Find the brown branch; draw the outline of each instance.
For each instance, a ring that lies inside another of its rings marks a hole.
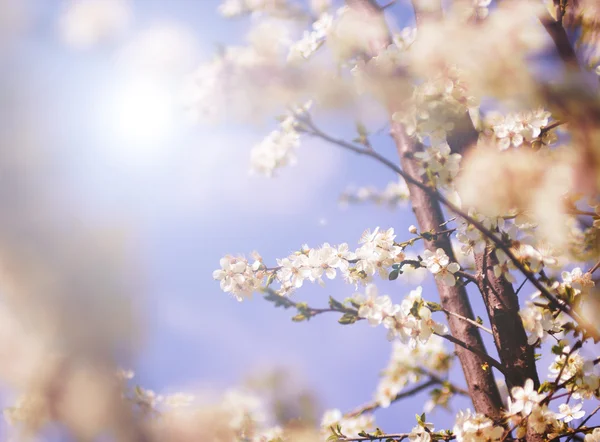
[[[492,268],[499,262],[488,246],[484,252],[475,255],[479,276],[478,286],[483,297],[490,322],[496,347],[501,361],[506,368],[506,380],[508,388],[515,386],[522,386],[527,379],[532,379],[536,388],[539,387],[539,379],[536,368],[533,347],[528,344],[527,336],[519,312],[520,308],[518,298],[511,283],[501,276],[497,278]]]
[[[420,392],[434,385],[440,384],[441,379],[429,379],[428,381],[422,384],[415,386],[412,388],[401,392],[396,395],[391,401],[392,403],[407,397],[411,396]],[[380,404],[376,401],[373,401],[358,408],[344,415],[346,418],[350,418],[355,417],[367,412],[376,410],[376,409],[380,408]]]
[[[591,275],[592,274],[599,268],[600,268],[600,259],[587,273]]]
[[[469,323],[475,326],[492,335],[492,330],[484,326],[475,320],[459,315],[456,313],[442,308],[441,312],[442,311],[448,315],[451,315]]]
[[[493,358],[485,352],[481,351],[477,346],[475,346],[456,338],[455,336],[448,334],[441,334],[435,333],[436,335],[441,337],[468,351],[482,359],[484,362],[479,366],[479,370],[488,371],[488,369],[483,367],[487,365],[495,368],[502,373],[505,374],[506,369],[501,363]]]
[[[323,132],[314,125],[308,116],[300,121],[306,124],[305,133],[316,136],[331,143],[360,155],[371,157],[404,178],[409,188],[413,187],[421,191],[438,207],[440,202],[451,211],[458,215],[478,230],[498,248],[504,251],[507,256],[525,277],[549,302],[550,306],[565,313],[581,325],[590,329],[595,337],[599,332],[594,329],[592,325],[585,321],[567,304],[557,299],[536,277],[514,254],[508,245],[493,232],[488,229],[481,223],[456,206],[434,188],[428,186],[419,180],[413,177],[412,173],[418,176],[416,166],[410,174],[391,161],[374,150],[362,148],[351,143],[333,137]],[[410,158],[419,150],[413,147],[414,152],[407,154]],[[429,230],[436,231],[435,225]],[[450,258],[455,256],[447,253]]]
[[[569,39],[565,29],[560,21],[555,20],[548,12],[539,20],[552,39],[558,54],[562,61],[566,64],[568,68],[578,68],[578,61],[577,56]]]
[[[491,363],[482,355],[488,355],[477,327],[454,316],[448,316],[448,323],[451,334],[455,337],[456,352],[461,363],[473,404],[477,412],[481,412],[495,419],[501,416],[502,403],[492,371],[483,369],[486,362]],[[434,230],[444,219],[442,211],[438,201],[432,194],[431,189],[416,179],[407,180],[412,206],[421,230]],[[456,286],[450,287],[439,281],[436,281],[442,307],[463,317],[474,320],[474,315],[465,288]],[[406,135],[403,127],[397,123],[392,123],[392,135],[395,140],[404,174],[411,177],[418,176],[419,165],[413,155],[420,150],[416,143]],[[441,247],[452,261],[456,261],[450,239],[446,237],[439,237],[434,240],[425,242],[427,248],[433,251]],[[465,343],[467,347],[458,343]]]

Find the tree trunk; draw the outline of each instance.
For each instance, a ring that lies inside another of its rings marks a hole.
[[[488,416],[493,419],[501,418],[502,401],[492,372],[492,368],[486,365],[484,360],[476,354],[457,345],[456,352],[461,363],[469,391],[475,410]],[[425,192],[416,186],[408,184],[411,203],[421,231],[431,231],[436,232],[442,230],[441,225],[445,222],[439,202],[431,197]],[[417,172],[419,167],[413,155],[420,149],[416,142],[407,136],[402,125],[392,122],[392,133],[400,158],[401,166],[405,172],[414,177],[419,177]],[[436,281],[437,286],[440,296],[441,305],[447,310],[467,318],[474,319],[473,312],[465,288],[456,286],[450,287]],[[479,328],[461,319],[451,316],[447,316],[450,331],[453,336],[481,352],[486,353]],[[449,237],[445,235],[439,235],[434,239],[425,243],[427,249],[434,251],[438,248],[442,248],[451,260],[456,261],[452,249]]]

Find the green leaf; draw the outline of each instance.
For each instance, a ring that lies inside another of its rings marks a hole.
[[[424,239],[428,240],[432,240],[434,237],[434,235],[430,232],[422,232],[421,235]]]
[[[442,311],[442,306],[439,304],[434,302],[428,301],[426,303],[428,308],[433,312]]]
[[[345,313],[338,321],[340,324],[347,325],[355,323],[357,320],[357,316],[353,313]]]
[[[388,279],[391,281],[395,280],[397,279],[399,275],[399,271],[397,270],[393,270],[393,271],[389,273],[389,275]]]
[[[300,313],[292,317],[292,321],[297,322],[301,322],[308,319],[304,314]]]
[[[330,308],[338,310],[343,310],[344,308],[343,304],[336,300],[332,297],[330,295],[329,300],[329,304]]]
[[[356,128],[359,135],[362,139],[366,138],[369,134],[365,126],[362,122],[358,121],[356,123]]]
[[[479,316],[476,317],[476,322],[481,325],[483,324],[483,319]]]

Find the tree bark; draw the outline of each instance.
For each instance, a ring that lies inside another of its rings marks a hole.
[[[536,389],[540,384],[535,361],[534,348],[528,344],[527,337],[519,312],[520,308],[518,298],[511,283],[503,277],[497,278],[493,271],[493,266],[498,263],[491,247],[486,247],[483,253],[475,253],[475,260],[477,268],[477,283],[485,304],[499,358],[505,369],[505,380],[509,390],[515,386],[522,386],[527,379],[532,379]],[[466,113],[457,126],[463,128],[459,136],[449,137],[448,142],[452,151],[463,155],[473,142],[477,140],[478,133],[473,126],[470,116]],[[536,442],[543,440],[543,436],[531,430],[527,431],[527,441]]]
[[[469,391],[475,410],[486,415],[495,420],[502,417],[502,401],[491,369],[480,356],[457,345],[455,351],[461,363]],[[421,230],[437,232],[441,229],[444,219],[440,204],[421,189],[408,183],[410,194],[411,204]],[[406,133],[402,124],[391,121],[391,130],[400,158],[401,167],[409,174],[415,178],[419,177],[418,170],[419,166],[413,156],[420,148]],[[442,307],[469,319],[474,319],[472,308],[464,287],[450,287],[436,281]],[[479,328],[461,319],[449,315],[447,318],[451,334],[456,338],[466,343],[481,353],[487,353],[481,337]],[[346,0],[347,5],[363,15],[366,25],[386,25],[383,12],[375,0]],[[424,242],[429,250],[434,251],[438,248],[442,248],[451,260],[455,260],[450,240],[447,236],[441,235],[434,240]],[[391,42],[389,35],[380,41],[370,43],[373,48],[386,48]],[[419,11],[415,10],[421,23],[425,18]]]
[[[536,388],[539,387],[539,378],[537,373],[533,347],[528,345],[527,338],[519,312],[520,308],[518,298],[511,283],[502,277],[497,278],[493,271],[493,266],[499,263],[489,247],[482,253],[475,254],[475,259],[477,271],[478,286],[484,301],[493,333],[495,343],[501,362],[505,368],[506,382],[509,389],[514,386],[522,386],[527,379],[532,379]],[[452,151],[463,155],[473,142],[477,140],[477,133],[468,114],[466,112],[457,126],[463,128],[459,137],[449,137],[448,142]]]
[[[488,416],[493,419],[501,419],[502,401],[491,368],[486,365],[484,360],[474,353],[456,345],[456,353],[461,363],[469,391],[475,410]],[[415,185],[408,184],[411,203],[421,231],[431,231],[436,232],[442,230],[441,225],[445,222],[440,204]],[[417,172],[419,167],[414,157],[414,153],[418,151],[420,146],[412,139],[407,136],[402,125],[394,122],[392,126],[392,133],[400,158],[401,165],[405,172],[414,177],[419,177]],[[440,282],[436,281],[441,304],[446,310],[451,311],[467,318],[473,319],[474,315],[465,288],[461,286],[449,287]],[[479,328],[463,320],[453,316],[447,316],[450,332],[454,337],[466,343],[481,352],[486,353]],[[456,261],[449,237],[445,235],[439,235],[433,240],[425,242],[426,249],[434,251],[438,248],[442,248],[451,260]]]

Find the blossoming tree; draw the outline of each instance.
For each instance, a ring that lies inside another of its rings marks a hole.
[[[0,254],[2,297],[0,304],[0,380],[21,396],[3,414],[25,440],[46,439],[47,423],[67,431],[73,440],[253,442],[376,441],[600,441],[600,372],[597,280],[600,267],[600,104],[598,97],[600,66],[600,4],[595,0],[221,0],[219,10],[225,18],[250,22],[246,43],[222,48],[211,61],[203,64],[183,83],[185,106],[197,120],[252,120],[277,117],[277,127],[250,151],[252,172],[271,177],[295,162],[303,141],[311,137],[387,170],[394,179],[382,190],[367,187],[343,193],[344,203],[409,204],[418,224],[401,233],[392,226],[368,226],[361,238],[348,238],[346,243],[303,247],[270,263],[257,254],[224,256],[213,274],[223,291],[246,303],[254,293],[276,307],[293,311],[292,321],[305,322],[318,315],[350,328],[359,321],[386,330],[393,350],[371,401],[349,410],[332,409],[315,419],[305,409],[311,400],[274,376],[265,388],[279,410],[270,410],[258,396],[231,389],[215,402],[197,405],[189,394],[160,395],[139,386],[130,388],[131,371],[118,369],[117,357],[130,342],[134,322],[125,302],[133,284],[124,277],[126,253],[69,211],[69,204],[55,189],[67,187],[55,169],[61,160],[21,106],[15,83],[4,81],[11,67],[0,70],[1,110],[5,121],[0,136],[1,179]],[[62,41],[79,51],[126,34],[132,13],[125,0],[76,0],[66,5],[58,25]],[[181,71],[194,47],[184,33],[168,26],[145,33],[116,58]],[[415,408],[416,420],[397,422],[398,428],[379,428],[374,413],[419,393],[429,395],[425,405]],[[317,306],[302,301],[302,288],[314,282],[324,286],[332,279],[344,280],[347,295],[340,299],[325,295]],[[455,395],[471,401],[448,426],[428,422],[427,413],[437,407],[447,407]],[[0,0],[0,34],[20,22],[19,1]],[[400,279],[413,284],[408,294],[398,289],[384,295],[380,282]],[[438,293],[417,286],[422,274],[430,274]],[[451,365],[460,366],[465,380],[450,378]],[[26,95],[38,106],[41,101],[28,83]],[[484,307],[479,317],[473,310],[474,298]],[[381,148],[384,141],[394,144],[393,153]],[[484,346],[484,333],[496,350]],[[136,98],[148,98],[144,87]]]
[[[365,319],[372,327],[384,327],[394,346],[392,356],[371,403],[351,411],[330,410],[322,417],[321,439],[347,441],[377,440],[410,441],[600,440],[600,428],[593,426],[600,391],[599,358],[593,356],[600,333],[593,311],[599,310],[594,275],[598,268],[600,215],[600,172],[598,80],[600,57],[600,6],[593,0],[512,1],[508,0],[412,0],[416,27],[397,28],[393,1],[386,4],[371,0],[348,0],[342,6],[326,0],[299,2],[280,0],[224,0],[219,11],[228,18],[251,17],[248,45],[227,47],[194,74],[190,107],[198,118],[214,118],[226,112],[241,117],[285,110],[277,128],[251,150],[252,171],[270,176],[294,162],[303,139],[312,137],[376,163],[399,177],[382,192],[365,188],[343,196],[346,202],[409,202],[419,225],[402,234],[390,226],[367,229],[356,246],[349,243],[302,248],[273,262],[265,262],[257,252],[249,260],[241,256],[226,255],[213,275],[223,290],[242,302],[259,292],[267,302],[296,312],[292,319],[299,322],[328,313],[346,327]],[[411,428],[379,429],[372,412],[423,390],[431,393],[427,408],[446,405],[453,395],[469,396],[473,408],[458,412],[453,428],[436,428],[419,412]],[[395,280],[423,268],[433,275],[438,293],[425,293],[418,286],[402,299],[401,293],[379,294],[377,280]],[[341,278],[349,285],[346,299],[329,298],[327,305],[311,306],[297,299],[305,284]],[[340,135],[327,130],[324,115],[366,107],[373,110],[367,123],[353,124]],[[239,429],[239,440],[299,440],[291,428],[265,433],[252,426]],[[539,375],[536,351],[551,351],[555,357],[548,380]],[[396,146],[397,156],[384,155],[377,145],[379,127],[384,127]],[[466,389],[449,381],[446,373],[456,356],[465,375]],[[466,288],[481,296],[487,313],[485,320],[475,316]],[[492,336],[498,357],[492,356],[483,345],[482,332]],[[424,244],[424,253],[410,252],[418,242]],[[508,387],[505,395],[498,386],[502,381]],[[450,353],[443,341],[455,347]]]

